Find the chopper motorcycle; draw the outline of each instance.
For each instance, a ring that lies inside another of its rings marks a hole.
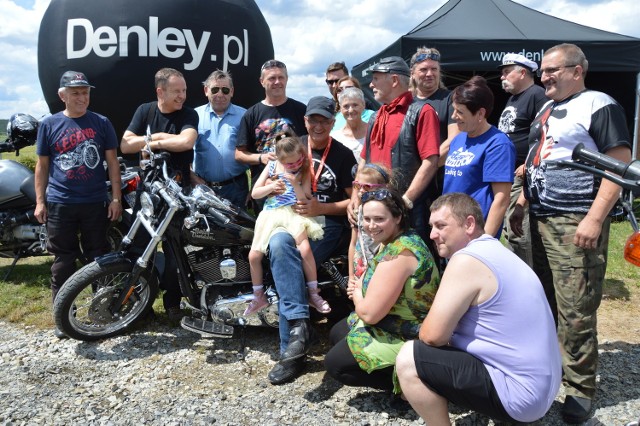
[[[46,248],[47,240],[46,225],[38,222],[34,215],[34,210],[36,205],[35,176],[31,170],[19,162],[0,159],[0,257],[14,259],[2,279],[7,280],[19,260],[28,257],[49,255]],[[9,121],[7,128],[8,139],[4,142],[0,142],[0,153],[14,153],[18,157],[20,149],[36,144],[38,120],[27,114],[18,113],[13,115]],[[130,214],[126,211],[127,206],[126,201],[131,199],[131,194],[135,191],[137,175],[135,171],[125,168],[121,161],[122,187],[124,212],[121,221],[111,223],[107,231],[107,237],[111,250],[116,250],[131,222]],[[90,260],[81,255],[81,263],[86,264]]]
[[[253,298],[248,255],[253,237],[254,217],[219,196],[207,186],[198,185],[186,196],[174,178],[170,177],[167,165],[168,153],[153,154],[147,147],[149,160],[143,160],[137,195],[135,219],[118,251],[98,258],[75,273],[60,289],[54,305],[54,316],[57,327],[70,337],[79,340],[92,341],[122,334],[151,310],[159,288],[159,274],[156,266],[158,244],[171,245],[176,257],[178,281],[183,295],[182,307],[190,310],[191,314],[182,318],[181,327],[205,337],[231,338],[238,326],[242,333],[243,348],[245,326],[278,326],[278,299],[268,263],[265,257],[264,279],[269,306],[256,314],[245,317],[243,312]],[[345,303],[347,260],[344,254],[325,261],[319,268],[319,285],[325,298]],[[147,243],[142,249],[135,250],[141,233]]]

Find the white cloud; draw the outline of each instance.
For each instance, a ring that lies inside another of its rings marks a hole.
[[[329,95],[324,80],[324,71],[329,62],[344,61],[352,67],[380,51],[417,25],[444,4],[445,0],[434,1],[416,0],[335,0],[331,2],[320,2],[313,0],[256,0],[270,26],[276,57],[287,63],[290,75],[288,95],[304,102],[314,95]],[[0,49],[3,53],[3,60],[0,64],[0,117],[7,118],[14,112],[23,111],[38,117],[48,112],[39,84],[37,66],[37,41],[40,22],[50,0],[36,0],[32,10],[17,5],[29,3],[22,1],[0,0],[3,22],[0,28]],[[638,37],[640,33],[640,11],[635,0],[520,0],[520,4],[560,18],[605,30]]]

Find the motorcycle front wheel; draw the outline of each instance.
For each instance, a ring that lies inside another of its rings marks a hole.
[[[70,277],[57,294],[54,304],[54,317],[57,327],[74,340],[93,341],[123,334],[137,319],[142,317],[149,312],[158,292],[157,278],[146,269],[136,283],[134,290],[125,303],[114,312],[112,306],[122,292],[127,290],[133,267],[131,263],[124,261],[101,266],[97,262],[93,262],[83,267]]]

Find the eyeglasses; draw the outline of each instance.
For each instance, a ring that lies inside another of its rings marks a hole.
[[[387,198],[392,198],[392,195],[390,191],[386,189],[379,189],[381,190],[369,191],[371,192],[366,192],[362,195],[361,200],[362,203],[366,203],[367,201],[374,200],[381,201]]]
[[[350,88],[354,88],[357,86],[347,86],[345,87],[339,87],[336,89],[336,93],[340,93],[346,89]]]
[[[557,73],[560,70],[564,68],[572,68],[577,66],[581,64],[575,64],[573,65],[568,65],[556,67],[548,67],[543,69],[539,69],[537,72],[537,76],[540,77],[544,74],[548,75]]]
[[[228,95],[230,93],[231,89],[228,87],[210,87],[210,92],[213,94],[217,94],[220,90],[224,95]]]
[[[340,79],[326,79],[325,81],[327,85],[331,86],[337,84],[339,80]]]
[[[352,183],[353,188],[357,190],[363,189],[366,192],[368,192],[375,188],[379,188],[387,186],[384,184],[366,183],[362,183],[356,180],[355,179]]]
[[[416,56],[412,62],[414,64],[429,59],[439,62],[441,58],[439,54],[435,53],[421,53]]]
[[[307,121],[307,123],[311,126],[321,125],[322,126],[329,126],[329,125],[333,126],[334,120],[330,120],[328,119],[324,120],[320,120],[314,119],[307,117],[305,117]]]
[[[261,70],[262,71],[269,68],[282,68],[286,69],[286,65],[282,62],[277,60],[268,60],[262,65]]]

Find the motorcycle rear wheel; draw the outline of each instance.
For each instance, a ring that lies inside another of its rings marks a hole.
[[[54,306],[54,317],[57,327],[74,340],[93,341],[111,337],[122,334],[134,324],[137,319],[142,317],[149,312],[158,293],[158,287],[157,278],[145,270],[136,284],[135,289],[125,304],[113,315],[110,310],[111,303],[117,298],[125,288],[133,270],[133,265],[126,261],[100,266],[97,262],[93,262],[83,267],[70,277],[57,294]]]

